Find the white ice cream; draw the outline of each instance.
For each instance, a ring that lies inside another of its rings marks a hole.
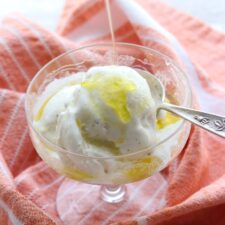
[[[123,66],[106,66],[102,67],[94,67],[85,72],[74,74],[68,77],[55,80],[48,85],[42,95],[38,98],[35,110],[34,127],[44,136],[50,141],[70,151],[90,155],[99,156],[116,155],[129,153],[137,151],[146,147],[153,146],[156,142],[156,110],[155,103],[151,95],[151,91],[145,79],[140,76],[134,69]]]

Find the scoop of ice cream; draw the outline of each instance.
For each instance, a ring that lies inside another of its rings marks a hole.
[[[48,85],[43,93],[39,98],[35,114],[34,125],[37,130],[50,141],[70,151],[90,155],[99,156],[116,155],[134,152],[146,147],[150,147],[156,143],[156,133],[155,129],[156,119],[156,110],[155,103],[151,95],[151,91],[145,79],[137,72],[133,68],[122,66],[103,66],[101,67],[92,67],[85,73],[78,73],[66,78],[62,78],[54,81]]]

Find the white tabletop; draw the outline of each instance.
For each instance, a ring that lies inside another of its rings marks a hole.
[[[178,9],[187,12],[187,13],[196,17],[212,26],[216,29],[225,32],[225,0],[161,0],[161,1]]]

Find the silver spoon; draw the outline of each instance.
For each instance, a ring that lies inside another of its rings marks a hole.
[[[163,109],[167,111],[171,112],[179,116],[204,129],[221,137],[225,138],[225,117],[218,115],[199,111],[187,108],[182,107],[167,103],[164,102],[165,96],[165,91],[164,87],[160,81],[154,76],[145,71],[137,69],[137,70],[147,81],[151,89],[152,94],[157,104],[157,109]]]

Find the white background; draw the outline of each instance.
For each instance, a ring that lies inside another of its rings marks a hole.
[[[64,0],[0,0],[0,20],[9,13],[12,13],[16,11],[21,13],[34,21],[39,23],[51,31],[55,30],[58,20],[64,4]],[[190,14],[204,21],[219,30],[225,32],[225,0],[161,0],[164,2],[178,9],[185,11]],[[80,0],[73,0],[78,1]]]

